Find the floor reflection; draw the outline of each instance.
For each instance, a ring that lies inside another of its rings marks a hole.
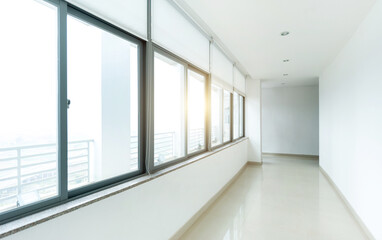
[[[325,178],[319,171],[318,160],[311,158],[285,157],[270,155],[264,157],[263,166],[248,166],[242,174],[221,196],[195,223],[180,239],[237,240],[242,239],[305,239],[344,239],[348,240],[355,239],[366,239],[359,227]]]

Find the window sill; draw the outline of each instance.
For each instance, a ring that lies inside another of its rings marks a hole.
[[[2,238],[26,229],[76,210],[112,196],[128,190],[167,174],[208,157],[230,147],[248,139],[247,137],[243,137],[232,142],[215,149],[211,151],[200,154],[194,157],[156,172],[150,175],[146,174],[132,180],[100,191],[89,195],[72,200],[68,202],[28,216],[24,217],[2,225],[0,229],[0,238]]]

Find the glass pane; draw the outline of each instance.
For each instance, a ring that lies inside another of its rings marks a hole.
[[[239,135],[241,138],[244,134],[244,103],[243,98],[244,97],[240,96],[239,101],[239,112],[240,110],[239,116],[240,120],[239,123],[240,121],[239,131]]]
[[[0,46],[0,107],[1,111],[0,124],[0,213],[12,209],[47,199],[58,195],[57,148],[57,100],[58,96],[57,85],[57,65],[57,53],[58,49],[57,42],[57,8],[49,4],[30,0],[21,0],[17,1],[2,1],[0,11],[0,27],[1,31]]]
[[[193,71],[188,70],[188,153],[196,152],[205,149],[205,77]]]
[[[68,112],[68,187],[72,189],[138,170],[138,49],[137,45],[76,18],[68,16],[68,97],[71,102]]]
[[[234,91],[233,98],[233,139],[237,139],[239,136],[239,127],[240,123],[239,110],[239,95],[235,92]]]
[[[214,146],[221,144],[223,141],[223,89],[217,86],[213,85],[211,87],[211,145]]]
[[[223,137],[224,137],[223,141],[225,142],[230,141],[231,135],[230,130],[231,124],[230,126],[231,120],[231,115],[230,111],[231,107],[231,95],[229,91],[224,90],[224,119],[223,117],[224,123],[224,128]]]
[[[185,80],[184,76],[185,72],[184,66],[155,52],[154,61],[154,133],[154,165],[157,165],[185,156],[185,88],[184,84]]]

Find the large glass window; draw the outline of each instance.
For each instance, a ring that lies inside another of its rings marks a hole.
[[[233,139],[235,139],[239,138],[240,118],[239,99],[239,94],[238,94],[235,92],[234,91],[233,98]]]
[[[155,53],[154,60],[154,165],[158,165],[185,156],[185,85],[185,67],[181,64],[174,61],[158,53]]]
[[[57,8],[47,3],[29,0],[20,0],[18,1],[2,1],[0,11],[0,27],[1,31],[0,46],[0,107],[1,111],[0,124],[0,213],[51,198],[58,195],[58,172],[57,141],[58,91],[57,87],[58,77],[57,44],[58,40],[57,21]]]
[[[212,84],[211,89],[211,146],[213,147],[219,145],[223,143],[223,90],[222,88]]]
[[[68,98],[71,102],[68,112],[68,188],[73,189],[85,185],[136,171],[138,167],[138,46],[127,40],[77,18],[68,15],[67,29],[68,33]]]
[[[224,105],[223,112],[224,110],[223,123],[223,141],[226,142],[230,141],[231,137],[231,94],[229,91],[225,90],[224,91]]]
[[[205,149],[205,76],[199,74],[191,70],[188,70],[188,113],[188,153],[193,153]]]
[[[40,208],[67,201],[74,197],[143,173],[145,167],[150,170],[168,166],[174,160],[182,160],[206,150],[207,146],[206,134],[208,129],[211,136],[211,145],[215,147],[244,135],[244,97],[221,88],[231,86],[232,74],[224,74],[223,85],[212,85],[210,93],[206,74],[185,60],[155,46],[153,66],[147,65],[149,71],[153,70],[153,81],[147,87],[151,95],[146,98],[153,101],[153,112],[146,115],[145,102],[140,103],[140,99],[144,99],[145,84],[140,85],[142,46],[144,42],[108,23],[100,20],[73,5],[65,6],[65,1],[23,0],[2,2],[0,11],[0,114],[0,221],[6,221]],[[153,157],[147,166],[142,165],[145,159],[139,158],[146,148],[146,136],[139,135],[146,130],[146,120],[155,127],[148,129],[147,135],[153,135],[154,147],[148,150]],[[208,40],[198,37],[208,61]],[[232,63],[227,59],[223,59],[222,69],[232,71]],[[210,96],[211,105],[207,107],[206,103]],[[67,162],[67,167],[59,167]],[[62,13],[62,17],[58,17],[58,12]],[[68,142],[61,141],[67,137]]]

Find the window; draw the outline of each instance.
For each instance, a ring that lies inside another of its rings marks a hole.
[[[158,165],[172,160],[180,158],[185,156],[185,71],[185,67],[181,64],[174,61],[156,52],[154,55],[154,165]]]
[[[188,70],[188,110],[187,114],[188,118],[188,153],[192,153],[200,151],[205,149],[205,86],[205,76],[197,73],[191,70]]]
[[[223,108],[224,114],[223,118],[224,122],[223,141],[226,142],[230,141],[231,139],[231,94],[229,91],[225,90],[224,91],[224,110]]]
[[[240,118],[239,101],[239,94],[238,94],[235,92],[234,91],[233,98],[233,139],[235,139],[239,138]]]
[[[244,136],[244,109],[245,99],[237,93],[231,94],[233,70],[232,62],[214,44],[211,48],[209,39],[174,7],[165,0],[153,3],[153,48],[149,47],[151,59],[142,58],[144,41],[124,31],[131,29],[140,36],[146,36],[146,2],[135,0],[131,10],[144,18],[131,22],[131,16],[124,19],[110,18],[110,9],[101,10],[103,5],[96,3],[82,4],[84,0],[72,0],[76,7],[62,0],[20,0],[3,2],[0,11],[0,28],[2,32],[0,45],[0,223],[70,200],[79,195],[89,193],[141,174],[146,170],[157,170],[205,151],[209,148],[207,136],[210,132],[212,148]],[[170,38],[158,27],[180,25],[159,16],[167,13],[181,20],[181,25],[186,27],[186,32],[193,40],[184,48],[178,31],[172,31]],[[211,93],[207,74],[202,69],[208,69],[211,62]],[[149,84],[143,84],[144,71],[147,67]],[[150,100],[150,108],[146,110],[146,100]],[[84,7],[98,17],[80,9]],[[145,151],[152,157],[145,160]],[[120,10],[116,15],[123,16]],[[168,51],[176,52],[180,57]]]
[[[138,46],[122,37],[115,35],[96,26],[68,15],[67,29],[68,33],[68,99],[70,99],[70,106],[68,110],[68,186],[69,190],[100,181],[136,171],[139,167],[138,160],[138,71]]]
[[[234,91],[233,98],[233,135],[233,139],[236,139],[244,136],[244,97],[235,92]]]
[[[239,122],[240,126],[239,124],[239,137],[243,137],[244,135],[244,98],[245,97],[241,96],[239,98],[239,120],[240,118]]]
[[[213,147],[219,145],[223,143],[223,90],[222,88],[215,85],[211,85],[211,146]]]
[[[52,5],[35,1],[25,0],[23,1],[3,1],[0,10],[0,27],[1,31],[0,46],[0,107],[1,111],[0,124],[0,213],[13,209],[22,207],[51,198],[58,195],[58,171],[57,167],[58,161],[57,152],[58,94],[57,85],[58,81],[57,42],[58,29],[57,16],[57,8]]]

